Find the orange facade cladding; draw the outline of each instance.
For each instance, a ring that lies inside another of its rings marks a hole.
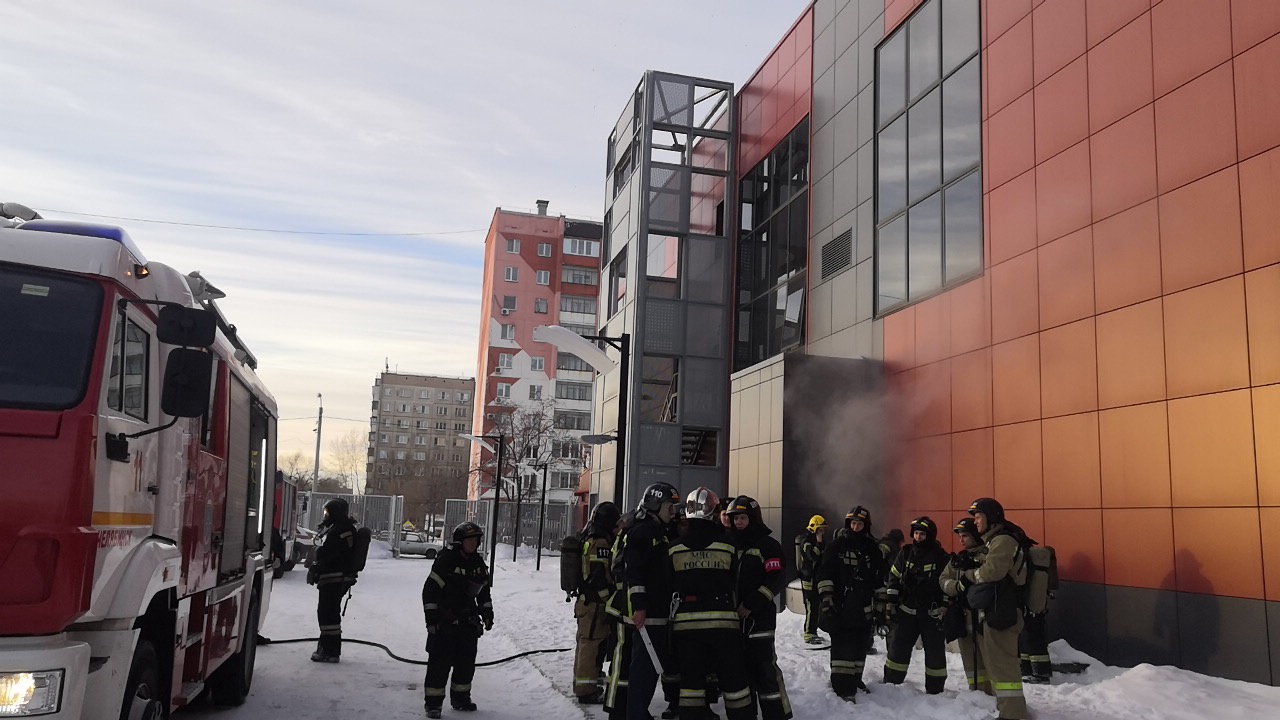
[[[811,6],[793,25],[764,62],[740,90],[737,97],[739,130],[737,169],[740,178],[750,171],[782,141],[811,112],[813,79],[813,11]]]
[[[884,317],[886,363],[908,421],[896,468],[903,491],[903,519],[922,512],[955,522],[975,496],[991,494],[1004,502],[1012,518],[1058,550],[1065,580],[1280,601],[1280,381],[1280,121],[1280,3],[1224,0],[983,0],[983,141],[986,251],[984,276]],[[886,34],[920,4],[914,0],[886,0]]]

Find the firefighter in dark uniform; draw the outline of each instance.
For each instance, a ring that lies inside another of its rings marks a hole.
[[[603,660],[601,649],[613,629],[613,624],[604,608],[614,588],[611,567],[612,548],[621,513],[614,503],[605,501],[597,504],[585,529],[581,558],[582,586],[575,604],[574,613],[577,625],[574,667],[574,692],[580,704],[602,704],[604,695],[598,685]]]
[[[788,720],[793,717],[783,678],[777,664],[775,645],[776,615],[775,597],[786,588],[782,545],[771,536],[771,530],[763,521],[758,502],[747,496],[741,496],[729,503],[728,512],[734,527],[731,537],[738,552],[739,567],[737,585],[738,613],[741,618],[746,651],[745,657],[750,684],[755,693],[763,720]]]
[[[341,599],[354,581],[351,569],[354,552],[356,528],[354,521],[349,517],[348,502],[342,498],[332,498],[323,507],[323,517],[316,543],[314,562],[308,572],[308,582],[318,587],[317,617],[319,628],[318,647],[311,657],[311,661],[335,663],[340,661],[342,642],[341,615]]]
[[[484,532],[473,522],[463,522],[453,530],[451,546],[440,551],[423,586],[422,599],[428,638],[426,647],[429,657],[424,686],[424,704],[428,718],[440,718],[448,682],[451,705],[455,710],[469,712],[478,709],[471,696],[471,684],[475,669],[478,639],[494,622],[489,570],[478,551]]]
[[[805,608],[804,641],[810,644],[818,644],[822,642],[818,634],[818,627],[820,599],[816,589],[815,575],[825,546],[826,520],[822,515],[814,515],[810,519],[805,531],[796,538],[796,558],[798,575],[801,581],[802,594]]]
[[[817,575],[819,592],[821,599],[822,625],[831,635],[831,683],[833,691],[843,699],[854,702],[858,689],[868,690],[862,677],[870,642],[868,628],[872,626],[872,617],[876,592],[882,586],[885,573],[884,557],[871,533],[871,518],[869,510],[858,505],[846,515],[845,527],[825,549]]]
[[[625,705],[620,705],[622,690],[621,663],[614,663],[610,679],[610,697],[606,704],[612,717],[624,717],[628,720],[645,720],[650,717],[648,709],[664,668],[654,668],[643,635],[647,637],[661,663],[670,666],[668,634],[672,595],[668,551],[673,522],[682,506],[677,489],[668,483],[660,482],[646,487],[635,514],[635,522],[626,532],[621,545],[622,575],[625,586],[625,611],[623,622],[634,628],[628,657],[619,657],[627,666]],[[668,676],[666,684],[670,687],[674,679]]]
[[[674,656],[678,658],[680,683],[678,717],[682,720],[703,720],[707,715],[707,675],[716,673],[728,720],[753,720],[756,716],[744,658],[736,588],[738,565],[737,550],[725,537],[717,517],[718,496],[703,486],[690,493],[685,502],[685,514],[689,523],[687,534],[671,544],[669,551],[672,582],[677,604],[672,621]]]
[[[610,670],[604,698],[604,709],[611,720],[625,720],[630,658],[634,641],[634,627],[625,621],[628,616],[628,607],[623,568],[623,551],[629,530],[636,523],[636,512],[622,514],[611,550],[610,574],[613,585],[604,610],[613,623],[614,636],[609,650],[610,658]]]
[[[945,645],[941,622],[948,604],[939,581],[942,572],[949,560],[949,555],[937,541],[937,526],[929,517],[924,516],[912,521],[911,528],[913,543],[902,549],[892,564],[887,589],[887,616],[893,620],[893,629],[889,638],[883,681],[888,684],[901,684],[905,679],[916,640],[922,640],[925,656],[925,689],[928,694],[939,694],[943,691],[947,675]]]

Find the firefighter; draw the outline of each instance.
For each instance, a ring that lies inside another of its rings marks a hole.
[[[604,608],[613,589],[611,562],[612,548],[621,514],[615,503],[605,501],[596,506],[584,531],[584,541],[580,560],[583,582],[574,609],[577,626],[574,667],[574,692],[580,704],[602,704],[603,694],[598,684],[603,661],[602,647],[614,627]]]
[[[865,507],[857,506],[846,515],[844,528],[824,551],[817,575],[823,626],[831,635],[831,683],[833,691],[844,700],[854,702],[858,690],[868,691],[862,676],[868,650],[876,590],[882,587],[885,574],[883,556],[871,534],[871,514]]]
[[[1018,541],[1006,525],[1003,506],[993,498],[980,498],[971,504],[969,509],[986,550],[979,558],[978,567],[962,571],[962,587],[987,584],[992,598],[984,608],[970,596],[971,605],[980,611],[979,617],[981,624],[980,653],[996,697],[997,709],[1001,720],[1025,720],[1029,716],[1022,686],[1017,639],[1023,627],[1019,586],[1026,580],[1025,558]]]
[[[664,668],[656,668],[650,658],[645,636],[662,664],[671,665],[668,655],[668,627],[671,609],[670,565],[668,555],[672,526],[682,506],[678,492],[670,483],[658,482],[648,486],[642,494],[633,525],[627,530],[621,548],[621,573],[624,584],[625,613],[623,621],[634,629],[628,658],[614,654],[620,661],[611,666],[609,707],[611,717],[624,717],[630,720],[643,720],[650,717],[648,709]],[[625,701],[621,696],[623,689],[622,663],[626,665]],[[665,685],[671,688],[675,678],[667,676]]]
[[[901,684],[905,679],[915,642],[920,638],[925,652],[925,689],[928,694],[939,694],[943,691],[947,675],[944,638],[941,623],[947,604],[939,579],[950,557],[937,540],[937,526],[929,517],[923,516],[911,522],[912,543],[901,550],[892,564],[887,589],[887,616],[894,621],[889,639],[883,680],[888,684]]]
[[[955,526],[954,531],[961,541],[962,550],[952,556],[940,579],[940,585],[944,593],[951,598],[953,612],[959,612],[959,626],[948,632],[957,640],[970,691],[979,690],[989,695],[994,693],[982,662],[977,636],[978,626],[976,612],[969,608],[963,590],[962,574],[966,570],[976,568],[980,563],[978,556],[986,551],[973,519],[966,516]]]
[[[682,720],[703,720],[707,715],[707,676],[715,672],[729,720],[752,720],[756,716],[744,658],[739,609],[735,589],[738,567],[737,551],[724,535],[717,518],[718,497],[706,487],[700,487],[691,492],[686,499],[685,512],[689,525],[687,534],[672,543],[668,550],[675,601],[672,632],[680,679],[678,718]]]
[[[341,615],[341,599],[353,583],[351,565],[354,554],[356,529],[354,521],[349,517],[348,502],[341,497],[328,500],[323,507],[323,518],[316,540],[315,558],[308,572],[308,583],[318,586],[317,618],[319,627],[318,649],[310,656],[313,662],[339,663],[342,645]]]
[[[745,640],[745,658],[748,677],[759,704],[762,720],[788,720],[793,717],[783,678],[777,664],[775,645],[776,613],[775,597],[786,587],[782,545],[771,534],[770,528],[764,523],[758,501],[744,495],[730,501],[727,511],[735,527],[731,536],[738,553],[739,566],[737,580],[738,614],[742,621],[742,629]]]
[[[626,590],[622,562],[624,548],[629,529],[636,523],[636,512],[622,514],[611,550],[610,576],[613,584],[604,610],[612,622],[614,634],[609,644],[610,670],[604,698],[604,709],[611,720],[625,720],[627,687],[629,682],[629,664],[634,641],[634,627],[623,620],[628,617]]]
[[[804,641],[810,644],[819,644],[823,641],[818,634],[818,627],[820,599],[815,586],[815,576],[825,544],[827,524],[823,515],[813,515],[810,519],[805,531],[796,537],[796,560],[805,608]]]
[[[428,718],[440,718],[448,681],[451,705],[455,710],[469,712],[478,709],[471,696],[471,682],[474,674],[478,640],[494,623],[489,570],[478,550],[483,537],[482,529],[473,522],[463,522],[453,530],[451,545],[438,554],[422,590],[422,601],[428,636],[426,647],[429,657],[424,686],[424,705]]]

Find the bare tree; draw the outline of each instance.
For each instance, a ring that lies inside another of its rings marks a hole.
[[[532,500],[539,490],[526,486],[522,479],[523,472],[537,466],[565,463],[576,467],[581,462],[565,451],[565,447],[576,447],[577,443],[567,430],[556,426],[553,401],[544,401],[540,404],[523,404],[512,406],[512,410],[496,413],[495,426],[489,434],[500,434],[506,439],[501,476],[505,479],[515,478],[515,483],[498,483],[509,502],[516,499],[512,491],[513,484],[517,487],[522,501]],[[497,469],[497,454],[488,454],[487,459],[471,471],[483,473],[491,482]]]
[[[344,478],[322,473],[312,488],[315,492],[337,494],[351,494],[352,488]]]
[[[306,491],[311,489],[312,481],[313,467],[299,450],[278,459],[278,466],[285,476],[294,482],[299,491]]]
[[[329,444],[329,455],[325,459],[324,466],[327,473],[337,478],[345,485],[351,488],[359,488],[361,476],[367,465],[368,453],[368,433],[359,429],[351,429],[346,433],[331,440]]]

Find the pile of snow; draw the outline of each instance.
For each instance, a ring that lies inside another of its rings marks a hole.
[[[1056,675],[1052,686],[1026,686],[1028,701],[1036,720],[1260,718],[1280,716],[1280,688],[1208,677],[1175,668],[1144,665],[1129,669],[1104,666],[1060,641],[1049,649],[1055,662],[1087,662],[1091,667],[1081,675]],[[251,698],[239,709],[196,707],[179,715],[272,720],[360,713],[375,718],[422,718],[422,667],[395,662],[377,648],[347,644],[340,665],[310,663],[311,642],[261,647]],[[927,697],[923,691],[923,656],[917,650],[904,686],[883,686],[884,644],[878,640],[879,654],[868,658],[866,677],[873,692],[859,695],[856,709],[837,698],[829,689],[829,653],[802,643],[802,617],[786,612],[778,616],[778,658],[797,719],[852,715],[862,720],[910,717],[941,720],[984,720],[994,715],[994,698],[965,690],[962,666],[958,655],[948,654],[949,678],[944,694]],[[522,548],[518,562],[511,560],[511,546],[499,547],[494,591],[496,626],[480,640],[479,661],[495,660],[532,649],[572,648],[575,628],[571,606],[558,587],[558,559],[543,554],[541,572],[534,571],[534,551]],[[424,559],[375,557],[372,547],[369,562],[353,592],[344,621],[344,636],[386,644],[396,655],[425,660],[421,589],[433,563]],[[580,707],[571,697],[572,651],[532,656],[476,671],[473,697],[481,708],[474,720],[605,718],[599,706]],[[261,632],[275,640],[316,637],[315,588],[305,585],[303,572],[291,572],[275,582],[270,612]],[[659,698],[651,707],[655,718],[663,707]]]

